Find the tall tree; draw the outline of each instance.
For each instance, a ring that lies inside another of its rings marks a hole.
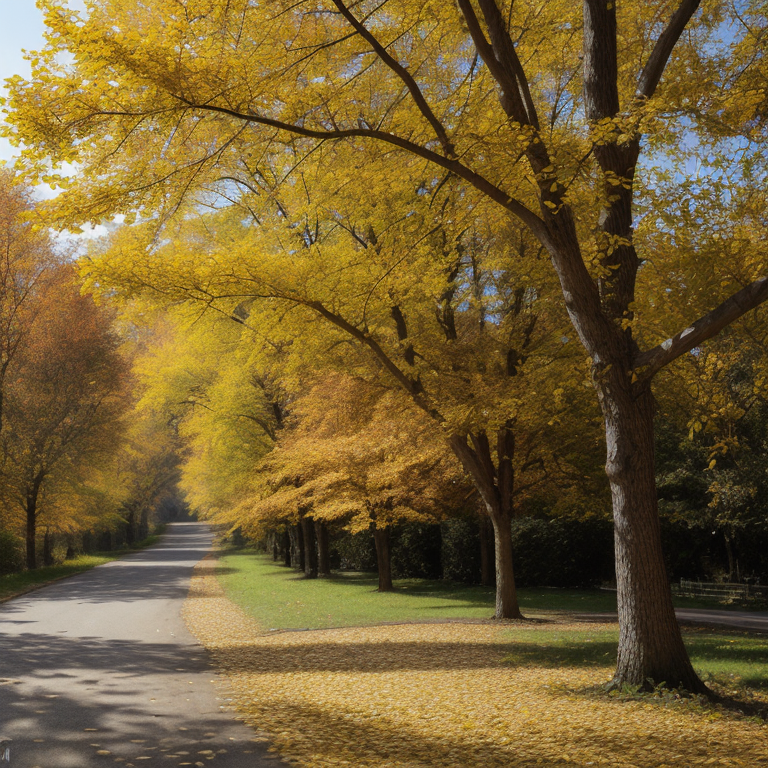
[[[741,138],[754,161],[761,164],[766,95],[765,16],[757,2],[717,5],[696,16],[700,0],[683,0],[673,8],[661,3],[617,4],[585,0],[582,6],[477,0],[345,4],[344,0],[305,3],[198,0],[177,4],[91,0],[85,20],[57,0],[47,0],[48,47],[33,63],[32,81],[11,84],[10,118],[31,162],[47,175],[50,162],[81,162],[83,172],[57,206],[71,219],[96,219],[122,210],[168,210],[192,189],[209,191],[218,181],[224,195],[243,182],[240,172],[292,147],[302,156],[334,141],[381,143],[394,155],[407,153],[492,200],[527,227],[549,255],[561,285],[564,304],[591,363],[593,380],[604,416],[608,450],[606,467],[614,503],[620,631],[616,684],[655,681],[704,690],[690,664],[673,611],[662,557],[653,466],[653,378],[663,367],[703,342],[768,297],[768,278],[753,279],[696,320],[658,345],[641,346],[643,331],[634,314],[636,280],[642,261],[634,239],[633,203],[642,185],[637,173],[642,142],[681,144],[686,126],[695,125],[709,135]],[[371,194],[386,181],[360,168],[361,194]]]
[[[24,511],[26,522],[27,568],[36,568],[36,539],[41,500],[52,503],[53,489],[74,478],[88,462],[107,455],[117,446],[118,420],[124,408],[123,388],[125,365],[117,350],[118,341],[112,332],[110,315],[96,306],[91,298],[80,294],[73,268],[60,267],[40,301],[39,315],[19,352],[8,383],[6,402],[6,459],[2,479]]]

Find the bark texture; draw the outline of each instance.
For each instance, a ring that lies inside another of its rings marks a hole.
[[[379,584],[378,589],[379,592],[393,591],[391,567],[391,558],[389,529],[376,527],[374,523],[373,532],[377,558],[378,580]]]
[[[318,559],[318,576],[323,577],[331,576],[329,545],[329,536],[327,524],[322,521],[315,521],[315,535],[317,543]]]
[[[305,515],[301,520],[302,537],[304,544],[304,573],[306,578],[317,578],[318,572],[318,567],[317,544],[315,538],[315,534],[314,521]]]
[[[616,566],[620,635],[614,685],[637,685],[647,689],[662,684],[702,693],[708,692],[694,671],[685,648],[672,603],[670,587],[663,558],[655,476],[653,420],[654,404],[649,385],[637,388],[613,375],[611,383],[597,382],[606,426],[607,452],[606,470],[611,488],[614,514]]]

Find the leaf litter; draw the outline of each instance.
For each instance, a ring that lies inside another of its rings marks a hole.
[[[522,768],[537,766],[617,766],[623,768],[670,768],[683,765],[768,766],[768,726],[703,707],[663,707],[641,698],[620,701],[580,694],[607,681],[611,667],[516,665],[509,660],[514,647],[514,627],[489,623],[406,624],[305,631],[267,632],[226,597],[215,575],[215,560],[209,557],[196,568],[183,614],[190,630],[211,653],[218,670],[221,696],[287,764],[308,768]],[[601,626],[563,624],[558,629],[588,632]],[[536,628],[526,625],[526,637]]]

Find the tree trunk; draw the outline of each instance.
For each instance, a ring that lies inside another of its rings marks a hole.
[[[144,506],[139,519],[138,536],[139,540],[142,541],[149,537],[149,518],[150,510],[148,506]]]
[[[519,607],[514,576],[511,525],[514,510],[513,501],[514,470],[513,461],[515,446],[511,421],[497,431],[497,460],[495,465],[486,432],[471,433],[467,435],[453,435],[450,440],[451,448],[471,478],[482,500],[493,525],[495,545],[496,598],[495,619],[524,619]],[[468,437],[471,441],[471,447],[467,441]]]
[[[36,555],[36,538],[37,506],[39,491],[42,478],[35,478],[31,486],[28,487],[26,497],[26,568],[33,571],[37,566]]]
[[[734,559],[730,536],[725,530],[723,533],[728,563],[728,581],[729,583],[733,582],[734,564]]]
[[[291,551],[292,545],[291,538],[288,527],[286,527],[283,532],[282,542],[283,550],[284,565],[287,567],[291,567]]]
[[[315,520],[315,534],[317,542],[318,554],[318,575],[322,577],[331,576],[329,548],[329,536],[326,522]]]
[[[310,517],[305,516],[301,518],[302,537],[304,542],[305,562],[304,571],[306,578],[317,578],[318,572],[318,566],[317,549],[314,530],[314,522]]]
[[[278,538],[276,533],[272,533],[269,537],[271,541],[272,555],[273,562],[277,562],[279,558],[279,553]]]
[[[659,684],[704,693],[708,691],[692,668],[674,612],[670,587],[663,558],[655,476],[654,445],[654,404],[649,384],[640,389],[634,388],[621,373],[607,377],[611,382],[597,382],[606,427],[607,451],[606,470],[611,487],[615,528],[616,575],[620,634],[617,667],[613,682],[614,687],[627,684],[647,689]]]
[[[481,585],[490,587],[495,586],[495,539],[492,524],[486,514],[481,513],[479,517],[480,552],[481,560]]]
[[[391,560],[389,528],[379,528],[373,523],[373,532],[377,558],[378,580],[378,592],[392,591],[393,587],[391,569]]]
[[[54,562],[53,554],[54,538],[48,529],[45,530],[43,542],[43,566],[52,566]]]
[[[130,509],[127,516],[125,532],[126,536],[126,542],[129,546],[134,544],[136,540],[135,525],[135,509]]]
[[[296,535],[296,540],[297,550],[296,554],[298,557],[298,563],[294,562],[294,567],[297,567],[304,572],[306,565],[306,552],[302,526],[299,522],[294,528]]]

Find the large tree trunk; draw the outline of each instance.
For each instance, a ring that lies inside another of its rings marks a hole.
[[[317,578],[318,572],[318,565],[317,550],[314,529],[314,521],[309,517],[305,516],[301,518],[301,526],[303,537],[305,555],[304,558],[305,563],[304,567],[304,571],[306,578]]]
[[[391,567],[391,558],[389,528],[378,528],[375,523],[372,525],[377,558],[378,578],[378,592],[393,591]]]
[[[513,499],[514,467],[512,462],[515,446],[511,422],[499,429],[497,434],[496,465],[493,460],[488,438],[485,432],[471,433],[467,435],[453,435],[450,440],[451,448],[471,478],[482,499],[493,526],[495,543],[496,596],[495,619],[524,619],[519,607],[514,576],[511,527],[514,508]],[[473,445],[467,442],[468,437]]]
[[[299,568],[300,570],[304,571],[306,566],[306,551],[305,542],[303,534],[303,529],[301,523],[294,526],[294,529],[296,533],[296,540],[297,550],[296,554],[298,558],[298,563],[294,562],[294,566]]]
[[[606,427],[607,449],[606,469],[612,492],[615,533],[616,569],[620,634],[617,667],[613,682],[616,687],[626,684],[649,688],[663,683],[672,687],[681,687],[692,692],[707,692],[706,688],[694,671],[685,648],[672,603],[670,586],[663,558],[655,476],[654,447],[654,404],[649,384],[639,390],[631,386],[626,377],[610,376],[611,384],[597,382]]]
[[[329,545],[329,537],[327,525],[324,521],[315,520],[315,534],[317,542],[318,554],[318,576],[325,577],[331,575]]]
[[[291,567],[291,557],[292,541],[287,525],[283,532],[282,541],[284,564],[287,567]]]

